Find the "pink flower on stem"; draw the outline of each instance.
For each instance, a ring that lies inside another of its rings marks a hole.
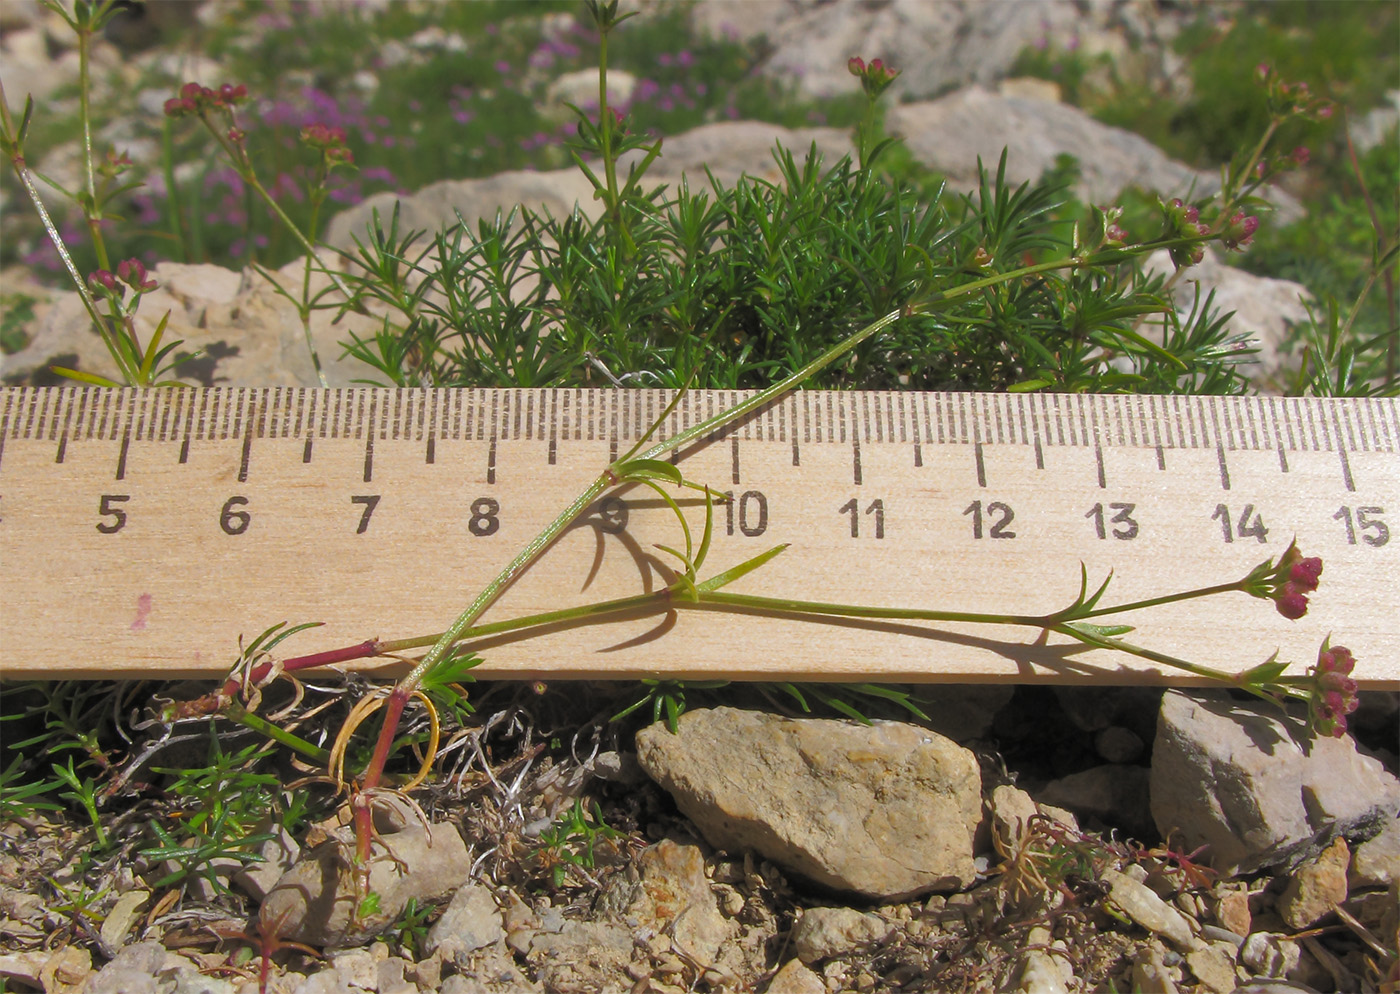
[[[1254,216],[1247,216],[1241,211],[1236,211],[1230,218],[1221,233],[1221,241],[1229,250],[1237,250],[1251,242],[1253,236],[1259,225],[1259,219]]]
[[[1309,710],[1313,728],[1317,733],[1339,738],[1348,730],[1346,716],[1357,709],[1359,702],[1357,695],[1358,685],[1350,675],[1355,668],[1355,660],[1350,651],[1342,646],[1331,647],[1325,641],[1319,653],[1317,666],[1308,669],[1312,682],[1310,689]]]
[[[1308,607],[1308,594],[1317,589],[1323,568],[1322,560],[1318,557],[1303,557],[1295,546],[1290,546],[1281,558],[1279,563],[1267,580],[1262,594],[1255,594],[1274,600],[1277,612],[1290,620],[1297,620],[1305,615]]]
[[[120,296],[122,291],[112,273],[106,270],[96,270],[89,274],[88,281],[94,288],[106,290]]]
[[[148,292],[157,288],[158,284],[154,278],[148,278],[146,267],[139,259],[133,258],[120,262],[117,269],[117,277],[122,281],[140,293]]]
[[[861,80],[862,87],[870,101],[878,98],[900,73],[884,64],[881,59],[875,59],[867,64],[861,57],[853,57],[848,60],[848,71]]]

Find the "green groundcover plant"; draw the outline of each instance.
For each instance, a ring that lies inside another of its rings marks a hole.
[[[646,437],[609,465],[440,633],[287,656],[283,644],[313,625],[275,624],[242,648],[226,681],[206,695],[156,702],[136,727],[150,736],[116,765],[100,738],[115,727],[104,715],[144,705],[133,688],[98,692],[80,685],[11,691],[26,731],[0,778],[5,817],[67,799],[92,820],[97,843],[84,859],[143,857],[165,885],[206,878],[215,860],[245,861],[274,825],[297,825],[306,815],[306,797],[259,771],[279,754],[310,765],[348,801],[357,837],[351,863],[368,913],[375,799],[409,792],[433,778],[444,728],[460,727],[470,714],[466,685],[479,660],[459,648],[468,637],[640,611],[731,610],[1020,625],[1158,662],[1279,703],[1298,701],[1317,735],[1343,735],[1358,699],[1351,652],[1327,640],[1304,676],[1275,659],[1229,674],[1128,641],[1114,614],[1194,598],[1245,593],[1296,620],[1319,583],[1323,564],[1292,546],[1237,579],[1117,605],[1084,568],[1078,597],[1061,611],[1034,617],[767,598],[723,589],[783,553],[781,546],[714,572],[706,568],[718,492],[661,457],[799,387],[1241,393],[1250,349],[1206,298],[1182,317],[1167,296],[1175,277],[1145,276],[1141,261],[1165,249],[1181,272],[1200,260],[1208,245],[1238,251],[1257,236],[1262,185],[1299,162],[1271,144],[1278,128],[1294,120],[1327,118],[1334,105],[1265,66],[1255,71],[1271,113],[1261,133],[1226,168],[1220,193],[1193,201],[1155,201],[1128,224],[1123,207],[1072,204],[1055,179],[1012,187],[1001,160],[968,196],[901,181],[896,145],[880,134],[879,100],[899,73],[878,59],[848,62],[859,89],[856,158],[825,164],[814,151],[775,150],[781,178],[665,188],[646,179],[663,143],[610,104],[607,78],[613,34],[626,19],[614,2],[585,5],[600,70],[596,107],[577,106],[568,156],[592,184],[601,212],[555,217],[524,209],[431,233],[399,230],[397,215],[374,220],[344,271],[318,261],[316,241],[334,177],[355,169],[355,156],[340,125],[312,121],[298,135],[312,162],[302,191],[310,213],[293,218],[266,182],[243,120],[247,84],[188,82],[164,104],[170,122],[203,127],[229,167],[307,253],[301,293],[287,292],[306,324],[316,308],[381,314],[380,331],[345,348],[396,386],[537,386],[571,384],[746,388],[756,391],[736,407],[661,442]],[[660,591],[524,618],[481,622],[499,592],[598,499],[619,486],[650,488],[676,515],[671,582]],[[60,369],[72,379],[108,386],[178,385],[177,342],[139,340],[133,318],[154,281],[141,259],[111,260],[102,228],[115,198],[135,185],[119,152],[99,158],[88,141],[85,189],[74,193],[99,267],[84,274],[53,219],[24,154],[34,105],[14,115],[0,99],[0,150],[43,221],[119,371],[119,379]],[[1395,379],[1357,361],[1385,352],[1386,341],[1356,341],[1351,316],[1395,258],[1394,240],[1376,236],[1371,269],[1349,308],[1330,307],[1313,329],[1299,391],[1357,396],[1395,392]],[[374,655],[411,659],[412,670],[388,692],[352,682],[331,695],[343,718],[336,734],[314,735],[298,673]],[[608,827],[578,806],[541,839],[533,860],[555,886],[588,873]],[[809,699],[859,720],[870,705],[890,702],[921,718],[916,700],[895,687],[775,684],[768,688],[809,710]],[[145,830],[105,833],[97,813],[147,768],[169,778]],[[691,693],[716,687],[658,680],[617,713],[619,719],[643,708],[674,725]],[[81,58],[113,5],[54,3],[78,33]],[[155,767],[150,759],[176,742],[198,739],[207,749],[206,766]],[[704,499],[703,527],[693,528],[675,500],[686,489]],[[213,718],[240,725],[246,746],[207,737]],[[58,748],[70,754],[32,778],[41,757]],[[315,272],[331,277],[326,291],[310,292]],[[378,714],[378,733],[360,732]]]

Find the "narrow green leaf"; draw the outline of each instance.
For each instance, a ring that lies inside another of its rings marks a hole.
[[[702,592],[715,591],[764,565],[788,548],[791,543],[784,543],[768,550],[698,584],[696,589]]]

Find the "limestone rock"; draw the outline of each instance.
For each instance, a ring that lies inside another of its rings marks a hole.
[[[1296,721],[1286,721],[1215,692],[1170,691],[1164,696],[1153,753],[1151,780],[1151,810],[1161,837],[1177,839],[1187,852],[1207,844],[1210,863],[1223,873],[1246,872],[1263,867],[1295,865],[1319,852],[1336,835],[1367,837],[1400,812],[1400,782],[1375,760],[1358,753],[1353,739],[1322,737],[1305,744],[1307,734]]]
[[[1219,189],[1219,176],[1199,171],[1173,160],[1141,136],[1098,122],[1083,111],[1064,104],[996,94],[979,86],[971,86],[935,100],[892,107],[887,116],[887,131],[902,136],[910,153],[918,162],[947,175],[953,189],[975,189],[978,159],[994,174],[1004,147],[1007,151],[1006,177],[1012,185],[1036,181],[1063,154],[1073,154],[1080,158],[1081,180],[1075,192],[1083,201],[1108,205],[1127,187],[1158,191],[1165,196],[1185,196],[1193,187],[1197,196]]]
[[[891,930],[890,924],[877,915],[846,907],[819,907],[805,910],[792,929],[790,941],[802,962],[810,964],[865,949],[885,938]]]
[[[1196,942],[1188,920],[1159,897],[1147,886],[1116,870],[1106,869],[1100,877],[1110,888],[1108,899],[1135,923],[1155,934],[1161,936],[1183,951],[1193,948]]]
[[[376,833],[368,888],[380,898],[375,913],[357,922],[352,919],[358,898],[355,875],[351,862],[355,842],[350,827],[335,830],[330,840],[310,851],[278,881],[260,907],[260,921],[275,928],[281,937],[317,946],[342,946],[359,944],[376,934],[396,919],[411,897],[421,905],[448,895],[466,882],[472,859],[457,829],[452,824],[435,824],[430,834],[412,813],[403,811],[401,802],[393,801],[376,807]]]
[[[1161,949],[1153,943],[1139,950],[1134,960],[1132,971],[1133,990],[1142,994],[1177,994],[1178,989],[1169,970],[1164,963]]]
[[[133,944],[124,948],[96,974],[90,977],[82,990],[86,994],[175,994],[233,994],[233,984],[226,980],[202,976],[193,962],[167,950],[159,942],[147,941]]]
[[[1225,263],[1214,249],[1207,248],[1202,262],[1187,268],[1171,292],[1177,312],[1184,317],[1190,313],[1199,293],[1202,304],[1211,292],[1215,294],[1212,306],[1222,314],[1233,312],[1229,325],[1230,335],[1247,334],[1259,350],[1247,372],[1258,382],[1267,383],[1272,378],[1277,378],[1288,365],[1288,357],[1280,350],[1290,327],[1303,325],[1309,320],[1305,302],[1311,300],[1311,294],[1302,284],[1292,281],[1259,276]],[[1170,275],[1175,269],[1166,251],[1158,251],[1148,256],[1143,265],[1144,273]]]
[[[1068,40],[1081,20],[1072,3],[990,4],[960,0],[929,3],[919,0],[894,0],[877,4],[812,2],[803,0],[738,4],[722,3],[697,4],[693,17],[697,25],[714,33],[738,37],[765,35],[772,50],[761,66],[764,74],[787,82],[795,81],[800,93],[814,98],[855,92],[845,64],[851,56],[878,57],[901,71],[893,92],[906,97],[925,97],[971,81],[990,82],[1004,75],[1023,49],[1052,36]]]
[[[567,921],[559,933],[542,933],[532,940],[527,959],[537,972],[539,981],[546,989],[559,994],[591,994],[596,991],[629,989],[632,983],[625,970],[632,958],[633,936],[630,930],[622,926],[603,922]]]
[[[459,213],[473,232],[479,220],[508,215],[518,205],[562,219],[576,209],[593,219],[601,212],[600,202],[593,198],[593,187],[579,170],[572,168],[546,171],[509,171],[485,178],[438,181],[404,198],[386,190],[333,217],[326,231],[325,242],[347,252],[353,249],[352,235],[362,238],[376,210],[386,226],[397,203],[400,214],[400,230],[416,229],[437,230],[455,223]],[[801,160],[814,143],[828,165],[855,151],[848,132],[834,128],[787,129],[777,125],[748,121],[711,123],[664,139],[661,156],[654,162],[646,177],[650,181],[675,183],[688,174],[695,186],[707,185],[706,166],[724,183],[732,184],[745,174],[776,181],[780,174],[772,154],[779,143]],[[631,151],[618,159],[622,170],[640,161],[644,154]]]
[[[147,343],[161,319],[169,312],[164,342],[181,341],[174,355],[202,354],[177,368],[174,376],[207,386],[309,386],[318,384],[301,322],[294,307],[264,277],[249,269],[239,274],[215,265],[163,262],[151,272],[160,286],[143,298],[135,323],[140,340]],[[8,382],[27,379],[54,363],[114,377],[115,367],[76,292],[56,294],[42,316],[30,330],[31,340],[25,350],[0,357],[0,375]],[[342,344],[354,335],[371,338],[381,321],[369,315],[346,314],[335,324],[336,309],[314,311],[310,320],[312,335],[330,386],[347,386],[376,372],[354,358],[342,357]],[[299,295],[305,262],[297,259],[273,274],[278,284]],[[329,286],[329,277],[313,273],[310,286],[313,296]],[[339,265],[329,253],[322,260],[330,267]]]
[[[1302,951],[1300,945],[1289,937],[1280,934],[1262,931],[1253,933],[1247,937],[1239,952],[1239,962],[1255,974],[1270,978],[1285,978],[1298,967]]]
[[[820,976],[810,969],[799,959],[793,959],[783,966],[774,976],[766,989],[766,994],[826,994],[827,988]]]
[[[599,911],[619,918],[630,928],[670,934],[673,945],[690,958],[707,968],[715,964],[722,944],[734,934],[735,926],[721,914],[716,897],[704,872],[704,858],[698,847],[664,839],[640,854],[628,871],[611,881],[599,903]]]
[[[1091,817],[1105,824],[1120,827],[1133,837],[1146,838],[1151,834],[1152,826],[1149,799],[1149,769],[1145,767],[1121,765],[1103,765],[1066,776],[1047,784],[1039,794],[1042,802],[1072,811],[1081,820]]]
[[[470,953],[505,938],[506,934],[502,924],[502,916],[489,889],[482,884],[474,883],[460,888],[449,903],[442,916],[430,929],[424,948],[429,955],[440,952],[445,960],[450,960],[463,970],[470,967]]]
[[[752,849],[785,869],[826,887],[879,899],[898,900],[934,890],[955,890],[973,881],[972,835],[981,819],[980,772],[974,755],[940,735],[910,724],[880,721],[870,726],[827,719],[792,719],[729,708],[689,711],[681,717],[676,735],[659,723],[637,734],[638,757],[644,770],[666,790],[712,845],[732,852]]]
[[[1358,846],[1353,856],[1349,876],[1350,885],[1355,888],[1386,887],[1400,880],[1400,819],[1391,819],[1379,834]]]
[[[1337,838],[1319,856],[1296,868],[1277,904],[1277,909],[1287,925],[1296,931],[1310,927],[1331,913],[1336,906],[1346,900],[1348,891],[1347,874],[1350,855],[1345,839]]]

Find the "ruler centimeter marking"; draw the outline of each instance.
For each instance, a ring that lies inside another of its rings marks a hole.
[[[1243,595],[1167,607],[1142,618],[1141,643],[1231,670],[1255,663],[1278,646],[1300,673],[1327,633],[1356,651],[1366,685],[1400,687],[1400,426],[1396,399],[796,391],[668,456],[693,479],[731,488],[732,501],[714,509],[716,537],[707,575],[785,541],[792,548],[733,589],[814,600],[1043,614],[1073,599],[1081,561],[1095,580],[1116,570],[1110,601],[1232,579],[1297,538],[1328,565],[1309,617],[1292,627]],[[567,388],[434,390],[235,388],[147,391],[71,387],[5,389],[0,421],[0,604],[7,636],[0,644],[0,675],[218,675],[234,660],[237,642],[278,621],[324,620],[326,629],[301,637],[300,649],[437,631],[568,500],[647,431],[672,397],[668,391]],[[506,675],[799,677],[880,679],[1167,680],[1175,675],[1014,629],[831,622],[690,613],[662,636],[651,617],[488,645],[484,671]],[[490,615],[494,619],[634,593],[667,582],[652,543],[681,544],[661,502],[636,489],[616,495],[529,571]],[[742,391],[694,391],[670,412],[653,437],[669,438],[748,396]],[[692,530],[703,524],[701,501],[690,500]]]

